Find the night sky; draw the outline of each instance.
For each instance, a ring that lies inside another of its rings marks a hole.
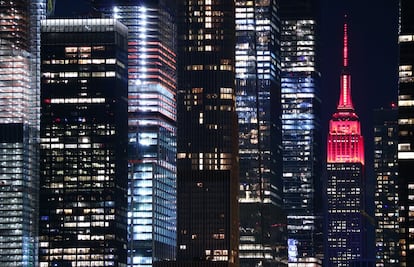
[[[374,182],[372,170],[373,162],[373,108],[388,107],[392,101],[397,102],[397,76],[398,48],[397,44],[398,0],[321,0],[320,12],[321,50],[320,56],[322,79],[322,95],[323,107],[322,112],[323,140],[326,140],[329,120],[336,107],[339,98],[342,57],[342,45],[344,14],[348,15],[349,34],[350,71],[352,78],[352,90],[353,102],[357,113],[361,118],[362,133],[365,138],[366,150],[366,163],[370,196],[372,196],[374,188]],[[88,13],[89,0],[57,0],[56,15],[68,16]]]

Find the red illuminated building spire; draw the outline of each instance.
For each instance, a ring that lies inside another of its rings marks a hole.
[[[354,109],[352,102],[351,93],[351,75],[349,74],[348,67],[348,28],[347,22],[345,21],[344,26],[343,49],[343,70],[341,76],[341,89],[339,102],[338,107],[338,109]],[[346,14],[345,16],[345,20],[346,20]]]
[[[343,53],[343,68],[340,85],[341,86],[340,97],[336,112],[332,116],[329,127],[327,159],[327,163],[354,163],[358,162],[364,164],[364,144],[359,119],[354,109],[351,94],[351,76],[348,69],[349,65],[348,54],[348,25],[346,21],[344,24]]]

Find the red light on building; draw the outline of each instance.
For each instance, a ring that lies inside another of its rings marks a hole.
[[[336,112],[332,116],[329,127],[327,161],[329,163],[359,163],[364,164],[364,142],[361,133],[360,121],[354,109],[351,94],[351,76],[348,70],[348,41],[347,24],[344,22],[344,34],[343,43],[344,47],[343,52],[343,70],[341,76],[341,85],[340,97]]]

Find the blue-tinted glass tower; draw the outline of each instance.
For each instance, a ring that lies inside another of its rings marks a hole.
[[[320,111],[321,105],[321,87],[320,83],[321,77],[318,61],[318,29],[317,12],[318,2],[313,0],[286,0],[280,2],[281,36],[281,64],[282,68],[281,81],[282,131],[283,165],[283,178],[284,208],[287,215],[288,243],[288,255],[290,264],[303,262],[312,263],[319,266],[323,257],[322,220],[322,186],[321,173],[322,167]]]

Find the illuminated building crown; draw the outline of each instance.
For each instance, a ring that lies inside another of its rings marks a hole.
[[[343,70],[341,76],[341,86],[340,97],[336,112],[332,116],[329,127],[327,161],[329,163],[360,163],[364,164],[364,142],[361,133],[360,121],[354,109],[351,94],[351,76],[348,69],[348,27],[346,22],[344,23],[343,54]]]

